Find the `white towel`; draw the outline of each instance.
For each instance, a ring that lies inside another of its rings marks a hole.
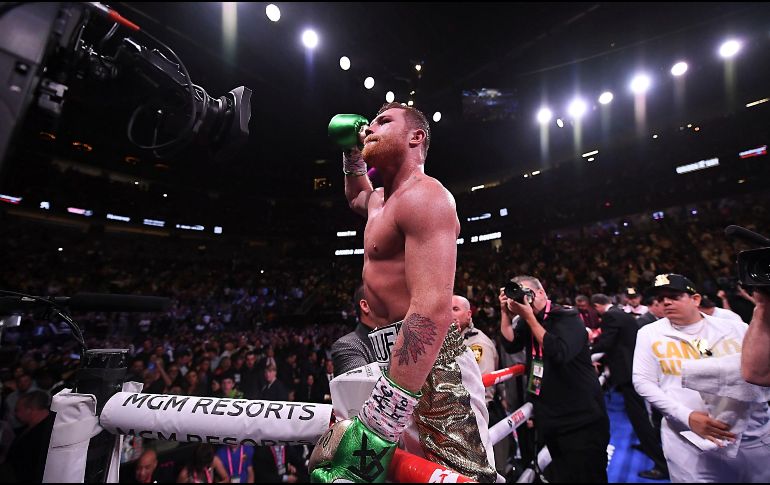
[[[682,365],[682,386],[699,392],[711,417],[729,425],[730,431],[736,435],[736,440],[732,443],[724,441],[720,451],[730,458],[736,457],[743,433],[748,426],[753,403],[770,401],[770,389],[750,384],[743,380],[740,373],[740,354],[734,354],[725,357],[694,360],[685,360]],[[680,434],[704,451],[715,449],[714,444],[692,432],[686,431]]]
[[[741,354],[733,354],[724,357],[693,360],[684,360],[682,364],[682,387],[734,399],[739,401],[760,403],[770,401],[770,387],[763,387],[748,383],[742,378],[740,368]]]

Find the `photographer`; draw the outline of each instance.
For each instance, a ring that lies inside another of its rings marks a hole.
[[[770,307],[770,294],[761,290],[756,290],[753,295],[756,306],[747,332],[744,337],[741,361],[741,369],[743,378],[748,382],[763,386],[770,386]]]
[[[531,276],[518,276],[500,292],[501,316],[501,332],[504,338],[503,344],[506,352],[515,353],[525,347],[530,370],[528,390],[529,397],[534,406],[534,419],[538,442],[547,445],[553,459],[549,468],[554,482],[607,482],[607,447],[609,440],[609,421],[600,387],[591,360],[585,327],[576,310],[554,304],[549,299],[539,280]]]

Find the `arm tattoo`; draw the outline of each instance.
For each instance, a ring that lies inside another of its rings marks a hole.
[[[398,356],[399,365],[405,365],[409,363],[409,356],[411,355],[413,363],[417,363],[419,356],[425,353],[425,347],[432,345],[436,336],[436,324],[426,317],[413,313],[406,318],[402,327],[403,343],[401,347],[392,351]]]

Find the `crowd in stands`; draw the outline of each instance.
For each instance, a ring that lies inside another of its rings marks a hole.
[[[303,260],[291,258],[265,260],[246,244],[90,233],[25,220],[0,212],[6,236],[0,239],[0,253],[5,256],[0,272],[0,289],[47,296],[71,296],[79,292],[139,294],[170,297],[173,303],[167,313],[96,313],[74,314],[90,348],[129,348],[129,379],[143,383],[145,392],[330,403],[329,376],[333,374],[330,347],[335,340],[353,329],[356,319],[351,295],[360,282],[361,256]],[[553,301],[574,305],[576,296],[602,293],[620,298],[628,286],[644,290],[658,273],[687,274],[707,295],[728,290],[733,308],[748,322],[751,308],[743,308],[734,281],[736,252],[750,246],[727,240],[722,231],[727,224],[739,224],[762,233],[770,229],[769,198],[765,193],[669,208],[661,220],[642,214],[534,235],[516,234],[491,243],[464,244],[458,251],[455,291],[471,300],[476,325],[494,340],[499,340],[499,287],[515,274],[530,274],[541,280]],[[20,328],[3,328],[0,369],[3,386],[3,432],[0,441],[0,462],[12,451],[13,436],[24,435],[25,425],[14,412],[21,395],[37,390],[52,394],[69,385],[79,364],[78,348],[66,324],[48,314],[24,314]],[[166,471],[172,481],[192,475],[220,460],[227,475],[226,451],[188,445],[169,451],[165,444],[128,439],[123,459],[134,467],[126,473],[128,480],[139,474],[142,462],[155,462],[155,473]],[[288,481],[305,481],[308,446],[287,450],[291,459],[274,472],[258,463],[270,462],[271,454],[258,449],[248,457],[256,482],[289,476]],[[5,466],[20,481],[27,476],[7,461]],[[252,476],[244,472],[244,482]]]

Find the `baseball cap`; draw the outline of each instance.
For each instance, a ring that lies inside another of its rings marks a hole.
[[[636,289],[632,287],[628,287],[625,292],[625,296],[631,298],[637,297],[641,297],[642,296]]]
[[[656,276],[653,287],[648,290],[650,294],[656,294],[665,289],[694,294],[698,293],[693,282],[682,275],[673,273],[667,274],[660,274]]]

